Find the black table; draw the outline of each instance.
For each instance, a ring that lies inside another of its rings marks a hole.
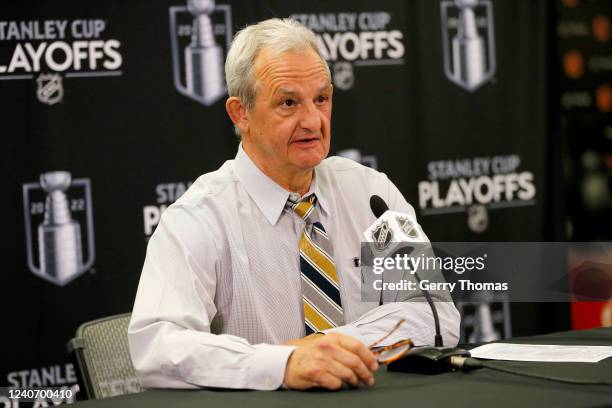
[[[452,372],[434,375],[413,374],[388,372],[382,367],[376,374],[376,385],[371,388],[347,389],[334,392],[318,390],[305,392],[286,391],[184,390],[153,390],[138,394],[126,395],[107,399],[78,402],[77,406],[82,408],[107,407],[125,408],[132,407],[170,407],[174,408],[187,407],[201,408],[224,407],[300,407],[318,408],[363,407],[374,408],[390,406],[431,407],[447,406],[458,407],[575,407],[612,407],[612,385],[576,385],[518,376],[490,370],[485,368],[470,372]],[[499,366],[527,372],[532,374],[553,375],[558,377],[587,379],[595,381],[612,381],[612,357],[598,363],[562,363],[494,362]],[[507,342],[520,343],[575,345],[612,345],[612,328],[563,332],[539,336],[512,339]]]

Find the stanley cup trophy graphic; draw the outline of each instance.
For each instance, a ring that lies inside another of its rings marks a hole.
[[[377,170],[377,157],[373,155],[362,155],[358,149],[350,148],[352,149],[347,149],[341,150],[337,152],[337,156],[344,157],[352,160],[374,169]]]
[[[51,172],[40,175],[40,185],[47,193],[45,205],[44,222],[38,226],[38,236],[40,260],[40,273],[61,281],[64,281],[79,273],[83,266],[81,242],[81,233],[79,224],[71,218],[68,200],[65,191],[71,186],[71,175],[67,172]]]
[[[488,342],[501,339],[501,335],[496,330],[493,324],[490,305],[487,303],[481,303],[476,306],[476,309],[474,325],[474,329],[468,341],[471,342]]]
[[[492,5],[489,0],[441,0],[441,9],[445,72],[449,79],[469,91],[473,91],[492,78],[495,72],[495,52],[493,32],[493,16]]]
[[[63,286],[91,268],[95,259],[90,184],[88,179],[80,179],[72,180],[71,173],[64,171],[55,171],[41,174],[39,183],[28,183],[24,185],[24,206],[28,259],[28,267],[34,274],[59,286]],[[85,263],[83,259],[83,250],[81,224],[73,218],[67,193],[67,189],[71,189],[72,194],[84,193],[82,197],[75,200],[78,205],[75,210],[86,211],[79,216],[86,227],[88,258]],[[35,236],[37,236],[38,245],[39,265],[35,265]],[[37,208],[39,204],[40,210],[31,213],[31,208]],[[43,221],[36,227],[37,220]]]
[[[193,16],[193,24],[191,42],[184,50],[186,84],[187,92],[202,100],[207,106],[225,95],[223,58],[223,50],[215,41],[210,15],[215,9],[214,0],[188,0],[188,10]]]
[[[454,72],[457,81],[464,83],[471,88],[482,82],[486,72],[486,63],[483,38],[479,36],[476,25],[475,13],[473,7],[477,5],[477,0],[455,0],[455,3],[460,10],[458,22],[457,34],[452,40],[452,53]]]
[[[487,342],[511,337],[511,328],[510,307],[507,294],[488,291],[478,291],[480,292],[470,294],[468,298],[458,304],[462,317],[461,325],[463,334],[462,339],[467,342]]]
[[[208,107],[226,95],[224,73],[224,48],[228,50],[232,39],[231,7],[226,4],[215,4],[215,0],[187,0],[187,6],[173,6],[169,7],[170,29],[174,83],[178,92]]]

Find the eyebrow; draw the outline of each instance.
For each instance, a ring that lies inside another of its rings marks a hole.
[[[280,94],[285,95],[295,95],[297,92],[287,88],[281,88],[274,93],[278,95]]]
[[[328,90],[332,85],[331,82],[326,82],[326,84],[325,85],[321,87],[319,92],[323,92]]]
[[[289,88],[281,88],[274,93],[277,95],[294,95],[299,93]],[[331,82],[327,82],[326,84],[319,89],[319,93],[321,93],[327,91],[331,86]]]

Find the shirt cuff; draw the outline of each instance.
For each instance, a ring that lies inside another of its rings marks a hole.
[[[361,334],[359,329],[357,327],[350,325],[345,325],[336,327],[320,331],[325,334],[334,333],[339,333],[353,337],[365,344],[365,340]]]
[[[249,371],[249,388],[259,390],[275,390],[281,387],[283,382],[288,359],[291,354],[297,347],[293,346],[283,345],[258,344],[253,346],[256,350],[253,357]]]

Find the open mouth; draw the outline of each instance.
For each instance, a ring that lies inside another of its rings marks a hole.
[[[319,138],[315,137],[311,137],[313,138],[304,138],[293,142],[299,145],[303,145],[305,146],[310,144],[314,144],[319,141]]]

